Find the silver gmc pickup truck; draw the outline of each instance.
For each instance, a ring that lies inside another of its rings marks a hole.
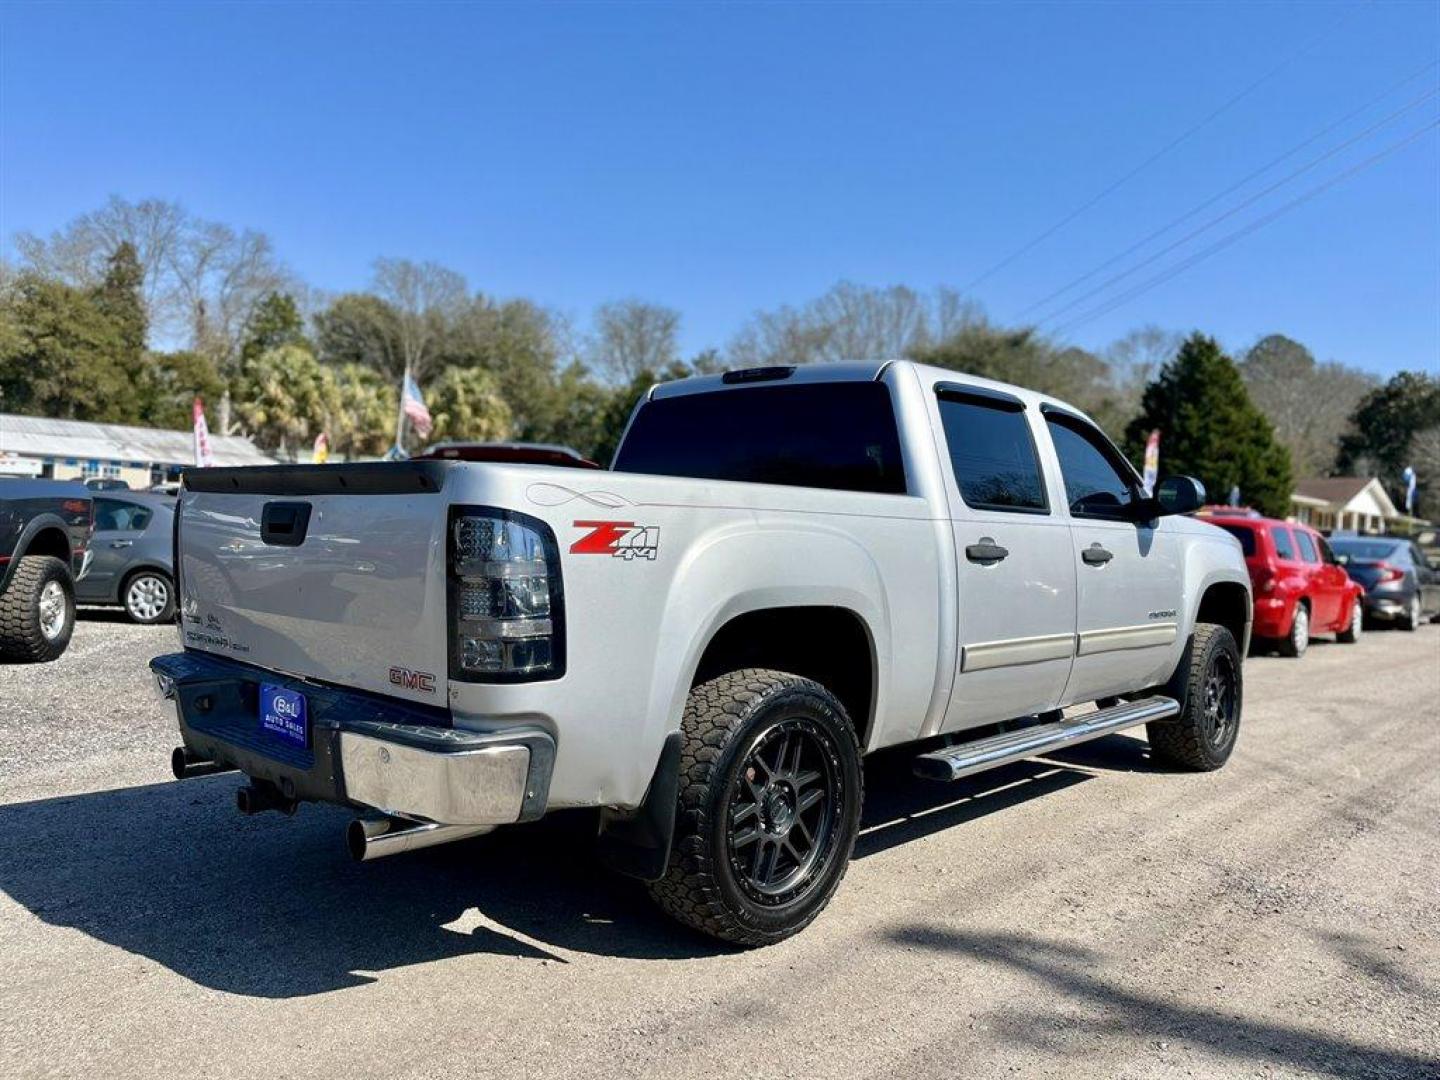
[[[176,520],[181,651],[152,661],[158,689],[176,711],[182,743],[171,760],[178,778],[236,769],[249,777],[237,800],[247,814],[321,800],[356,808],[346,843],[360,860],[463,838],[565,807],[596,810],[599,855],[610,866],[648,881],[659,906],[682,922],[728,941],[759,946],[798,932],[821,912],[844,876],[861,820],[864,754],[911,743],[918,776],[944,781],[1144,724],[1154,758],[1189,770],[1221,767],[1236,745],[1251,608],[1248,574],[1234,537],[1186,515],[1204,501],[1198,481],[1168,477],[1148,496],[1131,466],[1091,421],[1065,404],[1019,388],[902,362],[751,369],[656,385],[636,408],[610,470],[453,460],[188,471]]]

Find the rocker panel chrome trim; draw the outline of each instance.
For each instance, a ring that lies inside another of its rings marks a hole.
[[[1075,634],[1067,633],[1010,639],[972,644],[963,647],[961,670],[967,672],[1070,658],[1075,651]]]
[[[1112,651],[1169,645],[1175,641],[1178,633],[1178,624],[1174,622],[1164,622],[1125,627],[1106,628],[1082,632],[1079,636],[1077,655],[1083,656]]]

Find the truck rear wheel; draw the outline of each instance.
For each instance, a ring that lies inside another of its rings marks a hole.
[[[798,676],[764,669],[742,669],[696,686],[689,695],[682,723],[683,743],[674,841],[668,870],[650,889],[659,906],[677,920],[714,937],[745,946],[767,945],[791,936],[812,922],[829,902],[846,871],[858,830],[864,791],[856,733],[841,703],[823,686]]]
[[[1231,631],[1217,624],[1198,623],[1188,653],[1187,669],[1178,673],[1181,693],[1181,713],[1173,720],[1149,723],[1146,730],[1153,757],[1157,761],[1195,771],[1209,771],[1223,767],[1233,750],[1238,735],[1243,697],[1243,677],[1239,650]]]
[[[73,585],[68,567],[59,559],[51,556],[29,555],[19,559],[7,588],[0,598],[0,660],[8,662],[41,662],[54,660],[64,653],[73,632],[76,611]]]

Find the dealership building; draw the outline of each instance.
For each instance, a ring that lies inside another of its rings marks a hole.
[[[194,465],[194,433],[133,426],[0,414],[0,475],[20,475],[60,479],[110,478],[125,481],[132,489],[143,489],[157,483],[178,479],[181,468]],[[274,465],[276,460],[263,453],[247,437],[211,435],[210,440],[214,466]]]

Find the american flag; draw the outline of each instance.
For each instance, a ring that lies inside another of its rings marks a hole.
[[[428,436],[432,428],[432,420],[431,415],[425,404],[419,386],[408,372],[404,376],[401,405],[403,413],[409,419],[419,437],[424,438]]]

